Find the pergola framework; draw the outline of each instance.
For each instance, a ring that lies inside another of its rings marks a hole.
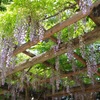
[[[85,90],[81,91],[83,90],[79,87],[74,87],[70,89],[70,93],[66,93],[66,91],[62,91],[54,94],[52,95],[53,94],[49,95],[51,94],[47,95],[47,97],[59,97],[71,95],[69,94],[71,93],[75,94],[76,93],[81,93],[81,94],[85,92],[86,93],[94,92],[95,90],[95,92],[100,91],[99,87],[100,89],[100,84],[99,86],[100,83],[99,83],[97,84],[93,87],[93,85],[89,85],[85,86]]]
[[[30,68],[29,67],[34,65],[38,63],[41,63],[45,61],[53,58],[67,52],[67,47],[68,43],[63,43],[65,44],[62,44],[58,51],[58,53],[57,51],[55,55],[54,49],[49,50],[49,51],[34,57],[29,59],[29,60],[26,61],[18,65],[16,65],[15,69],[11,72],[7,72],[7,76],[8,76],[14,73],[22,70],[26,68]],[[84,35],[84,38],[85,44],[89,44],[94,42],[100,39],[100,27],[99,27],[94,30]],[[76,38],[72,40],[72,42],[74,46],[73,48],[75,49],[79,47],[79,38]]]
[[[93,8],[94,8],[99,5],[100,2],[99,1],[95,3],[94,3],[92,7],[91,8],[90,12],[88,12],[85,14],[82,13],[82,11],[80,11],[76,14],[74,15],[70,18],[66,20],[61,23],[59,23],[54,26],[48,30],[43,34],[45,34],[42,40],[44,40],[48,38],[53,38],[51,36],[55,33],[59,32],[60,31],[66,27],[71,25],[72,24],[73,24],[83,18],[89,15],[92,16],[92,19],[96,22],[95,23],[99,24],[98,23],[100,24],[100,22],[99,21],[95,21],[96,19],[97,18],[94,18],[92,14],[92,12]],[[28,42],[17,48],[15,50],[13,53],[13,55],[17,55],[17,54],[22,52],[31,47],[32,46],[36,45],[36,44],[40,41],[38,37],[36,40]]]
[[[55,67],[46,61],[62,54],[66,53],[67,51],[67,47],[68,43],[62,43],[59,48],[59,50],[55,53],[53,48],[46,52],[37,56],[34,55],[29,52],[26,51],[26,49],[28,49],[32,46],[36,45],[39,41],[39,38],[35,39],[37,40],[31,41],[30,41],[15,49],[14,53],[13,51],[13,56],[14,56],[22,52],[27,55],[31,57],[33,57],[27,60],[28,61],[23,62],[20,64],[15,66],[15,69],[9,72],[9,70],[6,75],[7,76],[11,75],[19,71],[21,71],[34,65],[39,63],[43,63],[43,64],[52,68],[53,68]],[[100,1],[95,2],[91,8],[90,12],[88,12],[85,14],[84,15],[81,11],[74,15],[70,18],[64,21],[63,22],[56,25],[50,29],[46,31],[43,39],[44,40],[48,38],[55,42],[56,43],[57,43],[57,39],[53,37],[53,34],[58,32],[65,28],[66,27],[71,25],[72,24],[73,24],[83,18],[89,15],[90,18],[94,21],[97,26],[95,29],[88,33],[83,36],[86,46],[87,45],[96,41],[100,40],[100,18],[95,17],[93,14],[93,9],[97,7],[99,4],[100,6]],[[82,72],[85,72],[86,71],[86,67],[84,67],[84,68],[78,71],[74,72],[70,72],[66,74],[62,74],[61,77],[62,78],[67,77],[78,74]],[[74,47],[73,48],[75,49],[79,47],[79,38],[74,38],[76,39],[71,40]],[[77,53],[74,53],[74,57],[78,60],[85,66],[86,66],[86,63],[84,59],[76,54]],[[65,95],[70,95],[64,92],[58,92],[60,93],[56,93],[52,95],[46,95],[49,97],[53,97],[51,96],[55,97]],[[85,92],[92,92],[93,90],[94,89],[91,89],[92,85],[87,88],[86,88]],[[76,88],[72,91],[71,91],[72,93],[79,92],[82,90],[78,88]],[[50,82],[50,79],[45,79],[47,80],[40,80],[41,83],[48,82]],[[100,91],[100,90],[97,89],[100,88],[99,82],[98,84],[95,88],[94,90],[96,91]],[[100,64],[98,64],[97,66],[99,69],[100,65]],[[56,80],[56,77],[55,78]],[[5,91],[4,92],[5,94]]]

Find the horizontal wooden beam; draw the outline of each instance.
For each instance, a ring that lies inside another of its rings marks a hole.
[[[100,83],[96,84],[95,84],[94,88],[93,85],[86,85],[85,88],[85,92],[84,95],[86,93],[95,92],[93,91],[98,92],[100,91]],[[46,95],[48,97],[58,97],[71,95],[65,91],[62,91],[54,94],[50,94]],[[79,87],[74,87],[70,89],[70,93],[75,94],[73,93],[78,93],[83,94],[82,92],[83,92],[81,88]]]
[[[76,59],[80,61],[83,65],[86,65],[86,61],[80,56],[76,53],[74,51],[73,55]],[[53,38],[53,40],[57,45],[57,39],[55,38]],[[50,39],[51,39],[51,38],[50,37]]]
[[[86,61],[80,56],[74,52],[74,57],[78,60],[84,65],[86,65]],[[34,57],[35,55],[33,53],[26,51],[24,51],[22,52],[30,57]],[[49,63],[49,62],[45,61],[43,64],[52,68],[56,67],[52,65]],[[57,41],[56,37],[55,40],[56,41]]]
[[[85,67],[86,65],[86,61],[80,56],[74,52],[74,54],[73,54],[75,58],[81,62]]]
[[[23,51],[23,53],[30,57],[32,57],[37,56],[32,53],[27,51]],[[54,67],[56,66],[54,66],[48,62],[46,61],[42,63],[44,64],[44,65],[51,68],[56,69]],[[28,71],[32,68],[31,66]]]
[[[30,68],[29,67],[39,63],[41,63],[45,61],[53,58],[67,52],[67,47],[68,43],[65,43],[61,45],[59,50],[55,53],[54,49],[53,48],[47,52],[45,52],[41,54],[29,59],[24,62],[22,62],[22,63],[15,66],[15,70],[14,68],[13,70],[9,72],[9,70],[6,75],[7,76],[8,76],[14,73],[22,70],[26,68]],[[100,27],[99,27],[94,30],[88,33],[87,33],[83,36],[85,43],[85,44],[89,44],[94,42],[98,40],[100,40]],[[72,40],[74,50],[75,49],[79,47],[79,38],[76,38]]]
[[[99,10],[97,9],[100,7],[100,3],[99,5],[94,7],[93,10],[90,14],[89,16],[92,20],[97,26],[100,26],[100,15],[99,17],[95,16],[95,12],[94,8],[95,9]],[[77,4],[79,5],[80,0],[76,0]],[[100,11],[97,12],[96,10],[97,13],[99,13]]]
[[[28,51],[23,51],[23,53],[30,57],[34,57],[35,55],[32,53]]]
[[[86,66],[86,61],[81,56],[78,55],[74,52],[74,56],[76,59],[79,60],[82,64]],[[43,62],[44,65],[46,65],[47,67],[53,68],[55,70],[55,66],[52,65],[48,62],[47,61]],[[73,74],[76,74],[72,72],[70,72],[68,74],[63,74],[63,73],[61,73],[61,78],[64,78],[66,76],[67,77],[67,76],[71,76],[71,73]],[[26,51],[22,52],[30,57],[34,57],[35,55],[29,52]],[[40,83],[50,82],[50,79],[41,80]],[[76,72],[77,75],[79,73],[83,71],[84,72],[84,68],[83,69],[81,69],[81,71],[78,72]],[[30,69],[33,68],[31,67],[28,70],[27,72],[29,72]],[[56,79],[56,77],[54,79]],[[68,75],[68,74],[70,74]]]
[[[52,37],[49,37],[53,42],[57,44],[57,39],[55,37],[51,36]]]
[[[100,26],[100,17],[95,17],[92,12],[89,17],[92,19],[97,26]]]
[[[68,77],[82,73],[86,71],[87,69],[86,65],[85,67],[81,69],[74,72],[72,71],[65,74],[61,74],[60,78],[62,79],[63,78]],[[38,82],[43,83],[49,82],[48,83],[50,82],[50,78],[46,79],[43,79]],[[52,78],[55,80],[58,78],[56,76]],[[97,67],[100,68],[100,64],[98,64]],[[98,76],[98,73],[97,74]],[[100,75],[100,74],[99,73],[99,75]]]
[[[85,14],[81,13],[83,12],[81,11],[74,15],[70,18],[60,23],[59,23],[50,29],[45,32],[43,40],[47,39],[48,38],[53,35],[53,34],[58,32],[68,26],[74,23],[87,16],[92,12],[92,9],[100,4],[100,1],[97,1],[96,4],[95,2],[91,8],[90,12],[88,12]],[[34,45],[35,45],[40,41],[39,38],[37,38],[33,41],[30,41],[15,49],[15,52],[14,50],[13,55],[17,55],[17,54],[22,52]]]
[[[93,8],[93,10],[89,16],[94,22],[97,26],[100,26],[100,3],[98,6]]]

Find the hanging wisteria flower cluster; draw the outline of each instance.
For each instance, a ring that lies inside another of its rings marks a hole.
[[[54,74],[54,70],[52,70],[51,74],[50,83],[52,87],[52,94],[56,93],[55,92],[55,88],[54,79],[55,75]]]
[[[57,36],[57,43],[53,48],[55,55],[56,53],[59,49],[61,41],[61,36],[62,32],[59,32]]]
[[[2,43],[1,54],[1,60],[0,58],[1,62],[1,66],[0,66],[2,69],[1,78],[2,76],[2,85],[4,85],[5,80],[6,76],[6,72],[9,70],[10,72],[10,69],[14,69],[16,62],[16,56],[13,56],[13,52],[15,49],[17,44],[17,46],[19,46],[24,43],[25,43],[25,39],[27,30],[27,25],[25,21],[25,19],[23,20],[21,20],[21,22],[16,24],[16,26],[14,32],[14,38],[10,38],[12,37],[2,39]]]
[[[80,47],[80,51],[82,55],[82,56],[86,61],[88,74],[91,79],[93,77],[93,73],[94,75],[97,71],[97,66],[96,59],[95,50],[95,46],[93,44],[89,45],[88,49],[87,47],[87,53],[86,50],[85,43],[82,35],[81,37],[80,35],[79,39]]]
[[[32,21],[30,25],[30,32],[29,37],[30,35],[30,41],[34,41],[37,37],[37,32],[39,25],[37,21]]]
[[[81,11],[82,9],[83,14],[85,14],[89,11],[91,6],[92,6],[92,0],[79,0],[79,4]]]
[[[61,41],[61,36],[62,32],[60,32],[62,31],[58,32],[57,39],[57,45],[53,47],[54,51],[55,55],[56,53],[59,49]],[[59,14],[58,17],[58,23],[61,23],[61,14]]]
[[[79,35],[79,38],[80,50],[82,56],[85,60],[86,55],[85,48],[85,44],[84,39],[82,34],[80,37]]]
[[[36,74],[34,77],[34,80],[33,78],[31,85],[32,83],[32,88],[35,90],[38,88],[39,82]]]
[[[20,78],[21,84],[20,92],[21,91],[23,91],[23,88],[25,81],[26,83],[29,87],[30,75],[29,74],[24,71],[23,71]]]
[[[55,73],[57,73],[56,78],[57,76],[56,81],[56,89],[59,90],[60,84],[60,71],[59,67],[60,69],[59,57],[56,57],[55,66],[55,68],[57,72]]]
[[[39,24],[39,38],[40,42],[42,42],[44,37],[45,30],[41,24]]]
[[[16,57],[13,57],[13,52],[15,48],[14,49],[15,46],[13,42],[13,38],[5,38],[1,40],[2,47],[0,49],[1,49],[0,56],[0,67],[2,71],[1,74],[2,79],[2,83],[4,86],[4,82],[6,75],[6,71],[11,70],[9,69],[14,69],[15,65]]]
[[[30,41],[34,41],[35,43],[35,41],[38,37],[41,43],[44,37],[44,34],[45,30],[41,23],[35,20],[36,21],[31,21],[30,28],[30,32],[29,37],[30,35]]]
[[[56,86],[56,89],[59,90],[60,86],[60,64],[59,59],[60,61],[59,56],[57,56],[55,62],[55,68],[57,72]],[[62,32],[60,31],[57,36],[57,45],[56,45],[54,50],[55,54],[56,54],[56,53],[59,49],[61,41],[61,36]],[[61,14],[58,15],[59,23],[61,22]]]
[[[67,45],[67,54],[69,61],[72,65],[72,69],[75,73],[76,67],[74,56],[74,51],[72,41],[71,43],[70,39]]]
[[[87,68],[89,77],[92,78],[92,76],[96,73],[98,69],[97,68],[96,57],[94,49],[95,51],[94,47],[95,48],[92,44],[88,47],[89,53],[86,55],[88,55],[87,58],[87,62],[86,60],[87,64]]]
[[[93,85],[94,84],[94,80],[93,76],[97,71],[98,70],[97,67],[96,57],[95,50],[95,45],[91,44],[87,47],[85,45],[84,35],[85,33],[81,35],[80,34],[79,39],[80,51],[83,58],[84,59],[86,60],[87,70],[88,75],[92,80]],[[86,19],[83,20],[83,24],[86,28]]]
[[[24,43],[25,43],[25,39],[28,27],[27,22],[26,24],[25,20],[22,20],[18,25],[17,23],[15,30],[14,31],[14,35],[16,42],[18,42],[17,46],[19,46]]]

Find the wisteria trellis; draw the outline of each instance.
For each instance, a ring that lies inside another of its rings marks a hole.
[[[4,43],[3,45],[7,48],[3,48],[2,46],[1,58],[1,62],[2,66],[1,64],[2,72],[2,84],[4,84],[4,81],[6,76],[5,72],[7,71],[5,70],[7,66],[8,69],[10,62],[12,65],[13,67],[11,68],[14,68],[14,64],[12,64],[11,61],[15,63],[16,62],[11,60],[11,59],[13,51],[15,48],[15,43],[13,47],[12,44],[10,42],[12,40],[11,38],[9,42],[8,41],[9,40],[5,39],[4,40],[4,41],[8,40],[7,41],[7,43],[3,42]],[[86,56],[84,51],[82,50],[85,50],[84,45],[85,45],[83,40],[81,40],[82,38],[82,36],[80,36],[80,45],[81,47],[79,48],[83,48],[81,50],[82,56],[85,60],[86,59],[87,63],[88,73],[91,78],[92,76],[90,75],[96,73],[97,69],[96,68],[96,61],[94,53],[92,52],[94,52],[94,48],[92,44],[91,46],[90,44],[89,49],[90,54],[92,54],[94,55],[90,55],[87,57],[91,56],[90,57],[92,56],[93,58],[92,60],[88,58],[86,58],[84,57]],[[34,25],[30,27],[30,40],[33,41],[34,41],[34,38],[32,38],[36,35],[38,36],[39,34],[40,41],[42,40],[44,33],[44,31],[41,25],[40,27],[33,29],[31,32],[31,28],[34,26],[35,28],[35,22]],[[15,38],[16,36],[17,38],[18,45],[21,45],[21,42],[22,44],[26,35],[25,36],[25,32],[28,30],[24,28],[24,25],[20,26],[22,27],[16,27],[19,28],[15,31],[19,32],[15,34]],[[69,41],[68,52],[68,56],[69,60],[71,60],[73,66],[72,67],[73,71],[77,70],[76,69],[76,66],[74,65],[75,63],[74,64],[73,51],[72,45]],[[86,1],[85,2],[85,3],[83,3],[84,5],[81,3],[80,4],[81,7],[80,7],[82,11],[84,14],[88,11],[90,6],[92,5],[91,0],[90,2]],[[59,47],[60,41],[58,38],[58,45],[56,46]],[[57,85],[57,89],[59,89],[59,83],[55,84]],[[57,57],[56,64],[58,64],[59,60],[58,62],[58,58]],[[9,50],[8,47],[10,47],[11,44],[11,48]],[[90,63],[93,63],[91,64],[92,66],[91,68]],[[83,0],[79,1],[82,2],[83,2],[85,1],[81,1]],[[90,69],[93,67],[93,70]],[[32,31],[36,31],[35,33]],[[59,49],[58,48],[57,49],[55,52]],[[58,66],[59,65],[55,66],[58,67]],[[58,71],[58,70],[56,67],[57,71]],[[18,35],[20,36],[17,36]],[[3,53],[5,54],[2,54]]]

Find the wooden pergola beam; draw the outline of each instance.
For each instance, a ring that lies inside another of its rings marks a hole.
[[[94,17],[93,13],[92,12],[89,16],[94,22],[97,26],[100,26],[100,17]]]
[[[23,51],[23,53],[30,57],[34,57],[35,55],[32,53],[28,51]]]
[[[79,70],[74,72],[72,71],[65,74],[61,74],[60,78],[62,79],[63,78],[68,77],[82,73],[86,71],[87,69],[86,65],[85,67]],[[50,82],[50,78],[46,79],[40,80],[40,83],[43,83]],[[56,76],[52,78],[55,80],[58,78]],[[100,64],[99,65],[98,63],[97,68],[100,68]],[[96,73],[97,74],[98,76],[98,73]],[[99,74],[99,75],[100,75],[100,74]]]
[[[78,60],[84,65],[86,66],[86,61],[80,56],[74,52],[74,57]]]
[[[84,65],[86,66],[86,61],[80,56],[74,52],[74,57],[78,60]],[[34,57],[35,55],[30,52],[26,51],[24,51],[22,52],[30,57]],[[43,64],[49,67],[53,68],[56,67],[52,65],[48,62],[47,61],[43,62]],[[52,40],[56,43],[57,43],[57,39],[56,38],[52,38],[55,40]],[[31,66],[30,69],[32,68]]]
[[[100,7],[100,4],[99,6],[98,4],[99,7],[94,7],[92,12],[91,12],[89,16],[92,20],[97,26],[100,26],[100,16],[98,17],[94,15],[94,10],[95,12],[94,8],[97,9]],[[76,1],[79,6],[79,1],[81,0],[76,0]],[[98,12],[100,12],[99,10]]]
[[[52,36],[48,38],[50,39],[57,44],[57,39],[55,37]]]
[[[91,85],[85,86],[85,93],[95,92],[93,91],[98,92],[100,91],[99,87],[100,89],[100,83],[96,84],[95,84],[94,88],[93,85]],[[63,91],[53,94],[48,94],[47,97],[58,97],[71,95],[65,91]],[[70,91],[72,94],[77,93],[83,94],[81,93],[83,92],[82,89],[79,87],[74,87],[70,89]]]
[[[9,72],[9,70],[6,75],[7,76],[8,76],[14,73],[22,70],[26,68],[30,68],[29,67],[39,63],[41,63],[45,61],[53,58],[62,54],[66,53],[67,51],[67,47],[68,43],[63,43],[65,44],[62,44],[59,50],[55,53],[54,49],[53,48],[47,52],[45,52],[39,55],[29,59],[24,62],[22,62],[22,63],[15,66],[15,70],[14,68],[13,70]],[[94,42],[98,40],[100,40],[100,27],[99,27],[94,30],[88,33],[83,36],[85,43],[85,44],[89,44]],[[79,47],[79,38],[76,38],[72,40],[74,50],[75,49]]]
[[[96,4],[95,2],[91,8],[90,12],[88,12],[85,14],[81,13],[83,12],[81,11],[74,15],[70,18],[60,23],[59,23],[50,29],[45,32],[43,40],[44,40],[52,36],[53,34],[58,32],[68,26],[74,23],[87,16],[92,12],[92,9],[100,4],[100,1],[97,1]],[[39,42],[39,38],[35,39],[34,41],[30,41],[15,49],[14,53],[13,51],[13,56],[18,54],[19,53],[23,52],[24,51],[32,46],[37,44]]]
[[[83,58],[74,52],[74,56],[76,59],[79,60],[82,64],[86,66],[86,61]],[[52,65],[48,62],[47,61],[43,62],[44,65],[46,65],[47,67],[53,68],[55,70],[55,66]],[[29,56],[29,57],[34,57],[35,55],[27,51],[25,51],[23,53]],[[67,77],[67,76],[71,76],[71,74],[70,73],[75,74],[75,73],[71,72],[68,73],[68,74],[64,74],[63,73],[61,74],[61,78],[64,78],[65,75]],[[50,79],[42,80],[40,81],[40,83],[42,82],[43,83],[44,82],[45,83],[45,82],[50,82]],[[79,73],[83,71],[84,72],[84,69],[81,69],[82,71],[79,71]],[[33,67],[30,67],[27,72],[29,72],[29,70]],[[76,73],[77,75],[78,73]],[[54,79],[56,79],[56,77]],[[69,74],[69,75],[68,75]]]
[[[86,66],[86,61],[80,56],[76,53],[74,51],[73,55],[76,59],[80,61],[82,64]],[[55,38],[53,38],[53,40],[57,45],[57,39]]]
[[[22,52],[30,57],[32,57],[37,56],[32,53],[27,51],[26,51],[24,51]],[[48,62],[46,61],[42,63],[44,64],[44,65],[48,67],[54,68],[54,66]],[[32,68],[31,66],[30,69]]]
[[[74,57],[78,60],[84,65],[86,65],[86,61],[80,56],[74,52]],[[55,66],[50,64],[50,63],[46,61],[42,63],[44,64],[44,65],[48,67],[53,68],[55,71]],[[22,52],[30,57],[34,57],[35,55],[27,51]],[[32,67],[31,66],[28,70],[28,73],[29,71]]]
[[[100,7],[100,3],[97,8],[96,6],[94,10],[93,8],[93,10],[90,14],[89,16],[94,22],[97,26],[100,26],[100,16],[95,16],[95,14],[94,14],[97,9],[99,14],[100,12],[100,8],[98,7]],[[98,9],[98,8],[99,8],[99,9]]]

